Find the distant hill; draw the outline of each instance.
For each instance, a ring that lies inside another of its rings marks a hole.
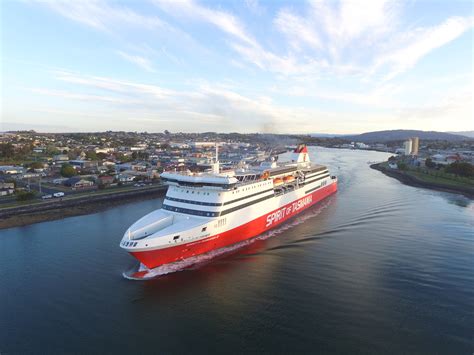
[[[345,135],[343,134],[339,134],[321,133],[311,133],[310,135],[311,137],[320,138],[324,138],[341,137]]]
[[[449,133],[459,135],[465,136],[470,138],[474,138],[474,131],[462,131],[458,132],[447,132]]]
[[[418,137],[422,140],[436,140],[459,141],[465,140],[470,138],[461,135],[443,132],[430,131],[410,130],[389,130],[383,131],[369,132],[357,135],[349,135],[341,137],[342,138],[353,141],[357,141],[366,143],[381,142],[396,141],[405,140],[411,137]]]

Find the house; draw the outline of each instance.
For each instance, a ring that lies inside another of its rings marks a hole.
[[[118,181],[123,183],[124,182],[133,182],[135,180],[135,176],[126,174],[119,174],[117,177]]]
[[[112,184],[114,181],[114,177],[106,175],[102,176],[99,176],[98,179],[99,184],[108,185]]]
[[[85,169],[97,169],[98,164],[97,163],[96,161],[80,160],[73,160],[69,161],[69,164],[76,168]]]
[[[113,153],[115,150],[115,148],[108,147],[106,148],[96,148],[95,151],[96,154],[100,153],[107,154]]]
[[[132,151],[142,151],[146,150],[147,146],[147,144],[139,144],[135,146],[133,146],[129,149]]]
[[[69,186],[72,188],[81,188],[90,187],[94,185],[95,184],[91,181],[83,179],[79,177],[72,177],[64,182],[64,185]]]
[[[15,189],[15,184],[12,182],[8,182],[0,181],[0,196],[4,196],[9,195],[14,193]]]
[[[67,182],[68,178],[59,178],[52,180],[52,183],[55,184],[63,184],[66,180]]]
[[[24,168],[20,166],[0,166],[0,173],[12,175],[15,174],[21,174],[24,172]]]
[[[147,169],[149,164],[143,162],[139,162],[130,165],[130,169],[136,171],[140,171],[145,172]]]
[[[14,182],[6,182],[0,181],[0,189],[14,189],[15,187],[15,186]]]
[[[450,155],[446,157],[446,162],[449,164],[456,162],[458,162],[462,159],[461,158],[460,156],[456,154],[457,155]]]
[[[54,155],[53,157],[53,161],[56,162],[65,162],[69,160],[68,155],[62,154],[57,154],[59,155]]]
[[[36,153],[42,153],[46,151],[46,148],[44,147],[35,147],[34,149],[33,147],[33,152]]]

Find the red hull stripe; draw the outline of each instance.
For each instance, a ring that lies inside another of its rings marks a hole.
[[[273,228],[327,197],[337,191],[337,183],[333,183],[323,188],[292,202],[258,218],[235,228],[199,241],[162,249],[133,252],[129,253],[150,269],[166,264],[208,252],[212,250],[222,248],[256,236],[268,230]]]

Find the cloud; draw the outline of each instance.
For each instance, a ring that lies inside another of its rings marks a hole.
[[[419,60],[434,50],[451,42],[473,27],[474,23],[473,18],[451,17],[439,25],[427,28],[418,28],[410,32],[404,33],[399,36],[398,43],[398,47],[377,58],[374,67],[375,70],[384,65],[390,65],[390,72],[384,77],[388,80],[405,71],[415,66]]]
[[[140,56],[128,54],[124,52],[120,51],[117,51],[117,55],[118,54],[123,58],[128,61],[135,64],[145,70],[149,72],[156,72],[150,60],[146,58]]]
[[[100,116],[104,115],[103,109],[117,113],[117,117],[127,116],[130,120],[130,126],[135,121],[148,120],[158,116],[157,122],[163,119],[170,119],[181,130],[188,131],[197,129],[188,123],[191,119],[199,120],[200,124],[199,130],[231,130],[249,132],[259,131],[265,126],[274,125],[276,131],[283,131],[292,126],[296,119],[302,123],[297,128],[299,132],[308,122],[307,117],[316,117],[316,111],[282,106],[274,102],[271,98],[266,96],[254,97],[245,96],[230,89],[228,84],[200,84],[188,90],[172,90],[155,85],[119,80],[111,78],[82,75],[77,73],[61,71],[55,73],[58,80],[71,84],[70,90],[53,90],[45,88],[35,88],[29,90],[37,94],[55,97],[64,100],[75,100],[102,103],[107,103],[107,107],[103,107]],[[94,94],[82,93],[84,87],[88,88],[88,92],[94,90]],[[92,113],[83,112],[91,117]],[[90,105],[91,111],[94,106]]]
[[[265,11],[261,4],[260,4],[258,0],[245,0],[245,5],[253,14],[260,15]]]
[[[191,0],[154,0],[153,2],[164,11],[176,17],[183,17],[187,19],[193,19],[199,21],[206,22],[213,25],[222,31],[240,40],[249,44],[255,44],[255,40],[247,33],[243,25],[236,17],[229,13],[221,10],[215,10],[198,4]]]
[[[434,27],[419,27],[413,30],[406,31],[401,28],[402,4],[398,1],[388,0],[376,1],[367,6],[361,6],[358,2],[351,0],[343,0],[337,3],[323,0],[311,1],[301,15],[291,8],[286,8],[279,10],[273,22],[277,30],[284,35],[288,51],[283,55],[268,51],[256,42],[252,43],[230,43],[231,48],[240,54],[243,59],[261,69],[288,75],[312,75],[323,72],[341,75],[359,75],[362,81],[379,74],[386,80],[392,79],[396,76],[414,67],[419,60],[436,49],[451,42],[473,27],[473,17],[452,17]]]
[[[106,31],[110,31],[112,27],[117,28],[126,24],[140,27],[155,28],[161,28],[168,27],[168,24],[155,16],[148,16],[142,15],[126,7],[117,5],[113,6],[104,1],[94,0],[81,1],[49,0],[38,2],[44,4],[59,14],[69,19],[98,30]]]
[[[285,9],[280,11],[274,21],[275,24],[279,31],[286,35],[289,45],[297,49],[301,49],[301,46],[305,44],[317,49],[323,48],[320,37],[314,28],[314,24],[309,19],[303,18],[292,13],[290,10]]]
[[[405,107],[400,109],[397,111],[400,118],[407,120],[412,120],[425,122],[434,129],[438,129],[448,131],[453,130],[449,127],[453,124],[452,117],[456,117],[456,124],[454,131],[463,126],[465,130],[474,129],[474,124],[472,120],[472,116],[474,113],[474,100],[470,91],[462,91],[452,95],[448,96],[438,102],[432,102],[428,104],[420,106]]]
[[[61,97],[61,98],[78,100],[85,101],[98,101],[112,103],[129,104],[133,104],[140,103],[140,101],[108,96],[78,93],[70,92],[62,90],[54,90],[43,88],[31,88],[30,91],[34,93],[51,96]]]
[[[172,25],[158,16],[150,13],[141,13],[119,2],[115,2],[104,0],[78,0],[74,1],[60,0],[34,0],[32,2],[45,6],[65,18],[98,31],[103,32],[120,41],[122,46],[124,41],[128,43],[129,47],[135,46],[137,42],[135,37],[136,33],[129,30],[141,30],[144,37],[150,34],[164,42],[172,44],[179,43],[193,49],[201,52],[206,51],[189,34]]]

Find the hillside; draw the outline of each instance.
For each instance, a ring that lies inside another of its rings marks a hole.
[[[351,135],[340,137],[348,140],[368,143],[379,142],[398,141],[405,140],[411,137],[418,137],[422,140],[436,140],[459,141],[469,139],[468,137],[451,133],[431,131],[411,130],[387,130],[385,131],[381,131],[369,132],[357,135]]]
[[[459,135],[465,136],[470,138],[474,138],[474,131],[463,131],[459,132],[447,132],[449,133]]]

